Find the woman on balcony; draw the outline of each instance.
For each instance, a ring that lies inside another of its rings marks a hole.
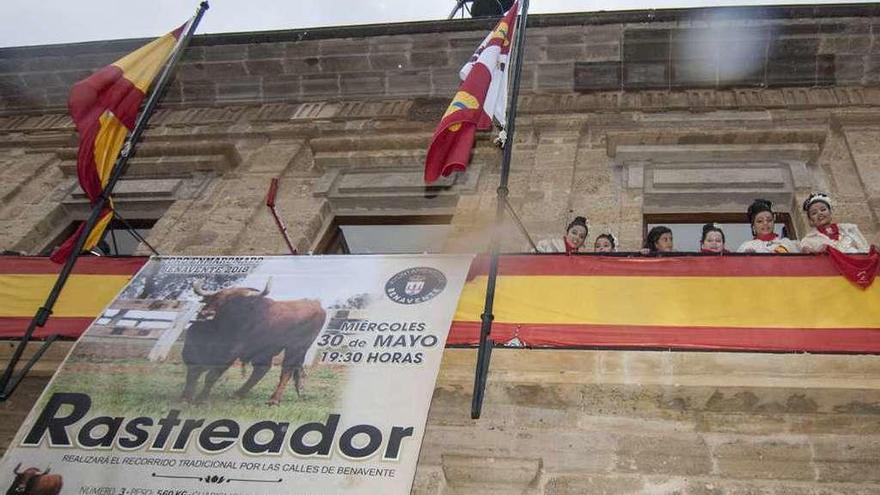
[[[748,209],[747,214],[752,227],[753,240],[745,241],[736,251],[740,253],[757,253],[784,254],[800,252],[799,244],[785,237],[780,237],[774,232],[775,218],[771,202],[763,199],[755,199]]]
[[[720,225],[713,223],[708,223],[703,225],[702,230],[702,235],[700,243],[701,253],[712,254],[722,254],[728,252],[725,248],[725,237],[724,232]]]
[[[602,253],[615,252],[616,250],[617,243],[616,239],[614,235],[610,233],[603,233],[596,237],[594,244],[594,252],[598,253]]]
[[[545,253],[564,253],[569,254],[581,252],[588,234],[588,227],[586,217],[578,216],[567,226],[565,234],[562,238],[557,238],[545,239],[538,242],[537,247],[538,252]]]
[[[642,254],[654,254],[662,252],[671,252],[674,250],[673,235],[671,229],[665,226],[654,226],[649,232],[646,238],[643,249],[641,251]]]
[[[841,223],[834,223],[832,217],[832,201],[828,195],[821,193],[813,193],[803,202],[803,209],[812,228],[801,241],[801,250],[806,253],[818,253],[825,252],[830,245],[843,253],[868,253],[869,245],[859,229],[855,224]]]

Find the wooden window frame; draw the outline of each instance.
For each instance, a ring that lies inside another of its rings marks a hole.
[[[689,212],[687,213],[665,213],[647,214],[643,215],[643,233],[642,238],[646,240],[648,232],[648,225],[685,224],[695,224],[700,225],[711,222],[722,223],[734,223],[749,224],[748,215],[745,213],[718,213],[714,212],[694,213]],[[775,212],[775,222],[783,224],[790,239],[797,240],[796,234],[792,220],[791,214],[784,212]]]
[[[68,224],[65,228],[40,250],[40,256],[49,256],[55,248],[65,241],[69,237],[74,234],[79,225],[85,222],[85,220],[74,220]],[[158,221],[158,219],[135,219],[131,220],[125,219],[133,229],[143,229],[145,228],[152,229]],[[108,226],[108,230],[103,239],[112,249],[113,243],[109,229],[124,230],[128,227],[114,217]],[[128,257],[132,255],[107,254],[108,257]]]
[[[313,254],[351,254],[342,231],[342,226],[357,225],[450,225],[453,215],[377,215],[373,216],[363,215],[355,216],[336,216],[332,221],[313,250]]]

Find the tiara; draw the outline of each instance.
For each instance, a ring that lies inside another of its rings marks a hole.
[[[811,193],[808,197],[803,204],[803,210],[807,211],[812,204],[816,202],[825,202],[830,208],[832,205],[831,197],[824,193]]]

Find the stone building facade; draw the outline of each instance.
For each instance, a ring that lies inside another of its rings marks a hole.
[[[833,194],[837,218],[859,224],[868,239],[877,242],[880,221],[880,6],[781,7],[540,15],[530,17],[510,187],[511,203],[535,239],[557,234],[574,212],[585,212],[596,230],[614,230],[626,250],[639,248],[646,223],[654,221],[741,220],[750,200],[764,196],[790,215],[791,235],[800,237],[807,228],[798,204],[814,189]],[[151,222],[148,240],[162,255],[282,254],[287,251],[263,202],[270,178],[281,177],[278,205],[299,251],[321,251],[336,228],[347,223],[445,223],[450,229],[438,252],[484,251],[494,216],[500,154],[488,135],[479,137],[470,170],[426,188],[421,168],[432,131],[458,85],[457,72],[493,23],[490,19],[199,36],[193,41],[114,198],[124,217]],[[874,356],[788,355],[657,352],[501,350],[495,354],[483,419],[468,419],[474,351],[449,348],[435,395],[414,494],[506,493],[880,494],[880,360]],[[76,136],[64,106],[69,85],[144,43],[142,39],[0,49],[0,249],[36,255],[89,211],[75,183]],[[27,383],[20,398],[3,404],[5,416],[19,419],[52,370],[50,364]],[[504,224],[504,250],[520,251],[525,242],[512,224]]]

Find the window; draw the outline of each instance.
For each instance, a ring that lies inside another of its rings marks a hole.
[[[107,229],[102,242],[94,251],[98,254],[108,256],[130,256],[135,254],[140,242],[128,229],[124,224],[113,219]],[[75,233],[82,221],[76,221],[71,223],[39,253],[44,256],[48,256],[60,245]],[[147,237],[156,220],[126,220],[134,231],[143,238]]]
[[[336,217],[313,252],[321,254],[376,254],[429,253],[440,252],[451,228],[449,224],[451,216],[429,216],[371,217]]]
[[[684,252],[700,250],[700,241],[703,224],[713,222],[720,224],[725,232],[725,246],[730,251],[734,251],[744,242],[753,238],[750,225],[746,215],[742,213],[697,213],[693,214],[657,214],[645,215],[645,228],[643,234],[643,240],[650,229],[658,225],[664,225],[672,229],[675,250]],[[785,234],[788,238],[796,239],[790,215],[786,213],[776,213],[775,232],[781,236]]]

